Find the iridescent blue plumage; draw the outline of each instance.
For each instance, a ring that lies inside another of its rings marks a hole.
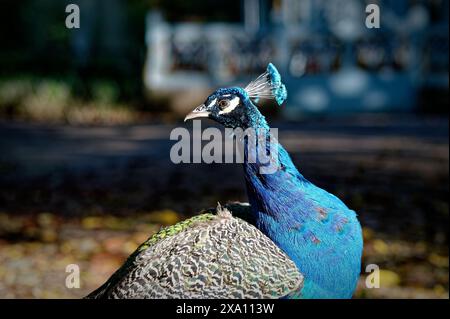
[[[354,211],[350,210],[340,199],[308,181],[296,168],[287,152],[278,141],[271,139],[269,144],[265,144],[266,152],[270,152],[270,143],[275,143],[275,150],[271,163],[277,163],[277,168],[274,174],[261,174],[260,168],[266,164],[252,163],[246,159],[244,169],[247,189],[252,211],[251,221],[293,260],[304,277],[304,287],[296,294],[289,297],[316,298],[351,298],[360,274],[362,248],[363,246],[361,228]],[[258,98],[274,98],[279,105],[287,98],[286,89],[276,68],[270,63],[266,71],[244,89],[238,88],[225,88],[217,90],[206,100],[201,113],[195,110],[186,118],[208,117],[228,127],[252,128],[270,130],[266,120],[252,101]],[[249,144],[245,149],[247,153],[251,151],[258,152],[258,144]],[[237,98],[239,105],[234,104]]]
[[[287,91],[285,86],[281,81],[281,76],[275,66],[271,63],[270,62],[267,68],[267,71],[269,74],[270,81],[272,85],[272,94],[274,95],[276,102],[280,105],[286,100],[287,96]]]
[[[257,101],[261,98],[274,98],[279,106],[287,99],[287,91],[285,86],[281,80],[281,76],[276,67],[270,62],[267,67],[266,71],[248,85],[245,89],[246,94],[255,101]]]
[[[346,207],[344,203],[333,195],[319,188],[308,181],[298,172],[284,148],[278,143],[279,170],[273,174],[258,174],[260,163],[245,163],[244,168],[249,199],[252,209],[256,226],[265,234],[293,260],[305,278],[304,286],[299,295],[303,298],[350,298],[355,288],[359,277],[362,246],[361,228],[354,212]]]
[[[266,71],[244,89],[238,87],[218,89],[201,105],[188,115],[186,119],[205,117],[212,119],[230,128],[241,128],[243,133],[254,129],[260,134],[254,143],[248,134],[236,135],[239,142],[244,144],[244,172],[250,205],[228,205],[224,208],[219,204],[215,212],[207,212],[163,229],[146,240],[105,283],[87,297],[92,298],[351,298],[359,277],[362,248],[361,228],[354,212],[336,197],[311,183],[299,173],[286,150],[273,136],[265,119],[253,102],[259,98],[274,98],[280,105],[286,98],[286,89],[276,68],[270,63]],[[250,161],[250,155],[261,153],[268,155],[263,161],[259,156]]]

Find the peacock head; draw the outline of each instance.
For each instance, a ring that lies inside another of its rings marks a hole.
[[[281,77],[275,66],[271,63],[268,64],[267,70],[244,88],[237,87],[225,88],[221,88],[212,93],[205,102],[196,108],[186,116],[185,121],[198,118],[209,118],[229,128],[235,128],[239,127],[243,128],[254,127],[265,121],[255,104],[261,99],[275,99],[279,106],[287,99],[287,93],[285,85],[281,81]]]

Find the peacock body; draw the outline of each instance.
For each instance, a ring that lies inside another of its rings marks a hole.
[[[90,298],[209,298],[280,298],[300,290],[304,279],[291,259],[267,237],[255,227],[239,218],[233,217],[229,210],[249,210],[249,206],[236,204],[225,207],[218,206],[216,210],[203,213],[164,229],[152,236],[137,249],[117,272],[102,286],[87,297]]]
[[[286,89],[276,68],[270,63],[267,70],[244,89],[238,87],[218,89],[201,105],[188,114],[186,119],[209,118],[229,128],[255,129],[264,131],[263,142],[250,143],[247,136],[236,137],[244,146],[244,174],[250,206],[234,205],[223,208],[219,206],[216,214],[203,214],[163,230],[144,243],[104,285],[88,296],[95,298],[335,298],[350,298],[356,286],[360,272],[363,242],[361,228],[354,211],[350,210],[340,199],[311,183],[297,170],[288,153],[279,142],[270,135],[270,128],[255,104],[261,98],[273,98],[280,106],[287,97]],[[262,150],[270,157],[268,162],[249,160],[251,154]],[[263,167],[275,164],[276,170],[266,174],[261,173]]]

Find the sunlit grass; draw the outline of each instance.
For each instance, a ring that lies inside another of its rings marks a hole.
[[[97,80],[86,84],[86,96],[74,92],[74,85],[70,79],[58,79],[48,78],[40,79],[25,76],[0,80],[0,117],[6,117],[35,122],[81,124],[121,124],[135,122],[139,117],[137,111],[119,100],[119,88],[113,81]]]

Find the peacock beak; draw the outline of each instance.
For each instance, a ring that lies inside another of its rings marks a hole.
[[[209,117],[210,113],[211,112],[206,111],[206,106],[203,104],[196,108],[185,117],[184,121],[185,123],[188,119],[189,120],[197,118],[205,118]]]

